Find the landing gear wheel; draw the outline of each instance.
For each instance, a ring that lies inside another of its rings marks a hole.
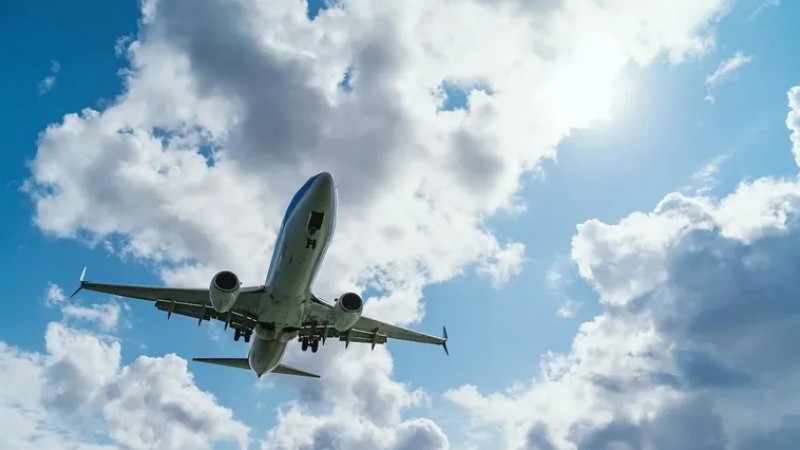
[[[309,344],[308,340],[303,340],[302,343],[302,351],[307,351]]]
[[[318,350],[319,345],[319,341],[315,341],[310,344],[310,345],[312,352],[312,353],[316,353]]]
[[[245,343],[249,343],[251,338],[251,332],[248,331],[244,336],[244,339]]]
[[[242,334],[240,329],[235,329],[233,339],[238,342],[240,339]]]

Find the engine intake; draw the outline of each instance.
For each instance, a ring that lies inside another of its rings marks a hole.
[[[334,307],[334,314],[333,325],[336,330],[340,332],[346,331],[355,325],[360,318],[363,308],[363,300],[358,294],[350,292],[342,295],[337,301]]]
[[[241,283],[236,275],[230,271],[221,271],[212,278],[209,290],[209,295],[212,306],[217,312],[227,312],[233,307],[239,295]]]

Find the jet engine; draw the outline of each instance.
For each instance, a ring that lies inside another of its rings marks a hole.
[[[238,298],[240,290],[241,283],[236,275],[230,271],[221,271],[215,275],[212,279],[209,290],[209,295],[212,307],[218,312],[227,312],[232,308]]]
[[[342,295],[336,302],[334,306],[333,319],[333,325],[336,330],[340,332],[344,332],[354,326],[361,316],[363,305],[363,300],[358,294],[350,292]]]

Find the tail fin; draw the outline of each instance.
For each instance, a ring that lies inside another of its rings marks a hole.
[[[193,358],[193,361],[219,365],[242,369],[249,370],[251,369],[247,358]],[[321,378],[319,375],[304,371],[284,364],[280,364],[271,371],[271,373],[317,378]]]

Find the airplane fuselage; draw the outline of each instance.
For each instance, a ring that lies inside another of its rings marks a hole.
[[[254,331],[256,336],[251,345],[248,357],[250,367],[259,377],[275,368],[280,362],[286,350],[287,343],[297,336],[306,316],[306,307],[311,297],[311,287],[316,277],[335,228],[337,196],[332,176],[325,171],[310,178],[297,192],[288,206],[276,241],[265,284],[265,292],[261,299],[257,325]]]

